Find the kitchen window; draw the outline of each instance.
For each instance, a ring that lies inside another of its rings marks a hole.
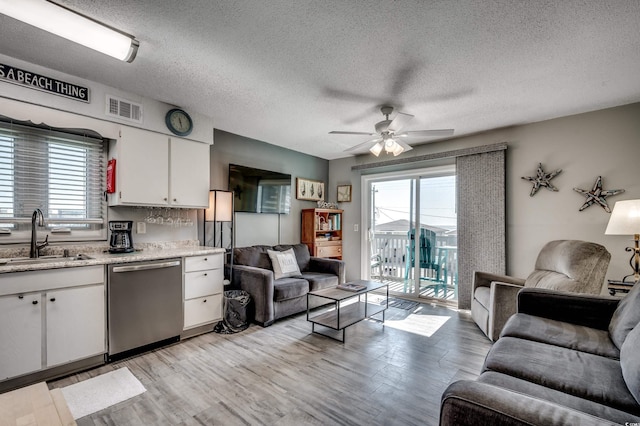
[[[4,122],[0,123],[0,243],[29,242],[31,233],[31,218],[35,209],[41,209],[45,218],[45,230],[39,230],[40,240],[48,233],[50,241],[78,241],[106,239],[106,203],[104,199],[106,150],[104,140],[93,132],[82,130],[63,131],[42,126],[31,126],[13,121]]]

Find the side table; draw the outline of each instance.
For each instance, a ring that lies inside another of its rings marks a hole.
[[[617,292],[624,293],[628,293],[634,285],[635,283],[626,282],[617,280],[608,280],[608,290],[610,295],[615,296]]]

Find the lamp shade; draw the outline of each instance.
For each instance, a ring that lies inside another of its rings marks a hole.
[[[626,200],[616,202],[606,229],[605,234],[610,235],[631,235],[640,234],[640,200]]]
[[[380,141],[370,148],[370,152],[376,156],[376,157],[379,156],[379,155],[384,147],[384,142],[382,141]]]
[[[205,221],[230,222],[233,220],[233,192],[229,191],[212,190],[209,195],[209,207],[205,211]]]

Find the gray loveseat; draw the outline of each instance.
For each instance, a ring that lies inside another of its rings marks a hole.
[[[489,351],[479,378],[475,381],[465,380],[453,382],[442,395],[440,425],[562,425],[633,424],[640,421],[640,285],[636,285],[622,301],[614,298],[537,289],[522,289],[518,295],[518,312],[508,320],[498,340]]]
[[[264,327],[271,325],[275,320],[307,310],[306,297],[308,292],[337,285],[345,282],[345,269],[343,261],[333,259],[310,257],[308,247],[304,244],[268,246],[259,245],[234,249],[234,261],[232,279],[232,287],[246,291],[251,295],[252,301],[253,320]],[[275,279],[273,266],[266,250],[285,251],[292,248],[301,274],[293,276]]]

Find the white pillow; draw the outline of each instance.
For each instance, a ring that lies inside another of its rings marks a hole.
[[[274,279],[277,279],[285,277],[297,276],[301,275],[301,273],[292,247],[291,249],[284,251],[280,251],[266,250],[271,260],[274,273]]]

